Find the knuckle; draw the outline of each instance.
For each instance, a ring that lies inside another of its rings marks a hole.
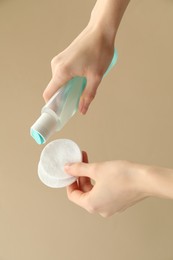
[[[101,80],[103,76],[103,75],[102,71],[95,71],[97,72],[92,72],[91,77],[91,79],[94,85],[97,87],[101,81]]]
[[[97,177],[99,173],[99,164],[96,163],[92,163],[92,169],[91,173],[92,175]]]
[[[97,203],[94,202],[93,198],[88,198],[87,209],[88,212],[92,214],[100,212],[99,211],[99,205],[98,207]]]
[[[96,211],[94,207],[90,205],[90,206],[87,207],[87,211],[91,214],[97,213],[96,212]]]
[[[62,64],[58,63],[54,69],[55,69],[55,74],[61,76],[62,78],[62,75],[67,75],[69,72],[69,65],[67,64],[62,63],[64,64]]]
[[[67,194],[68,200],[71,202],[73,202],[72,196],[68,193]]]
[[[69,174],[73,174],[77,175],[80,174],[81,169],[80,164],[81,163],[73,163],[70,167],[68,171]]]
[[[85,100],[87,104],[90,104],[93,99],[95,98],[96,92],[92,91],[94,92],[91,92],[87,93]]]
[[[74,172],[78,171],[79,173],[81,166],[80,168],[81,164],[82,163],[73,163],[70,168],[72,172],[73,170],[73,172],[76,171]]]
[[[95,97],[96,94],[93,90],[93,92],[88,94],[88,98],[91,100],[93,100]]]
[[[69,65],[66,61],[65,63],[64,61],[60,54],[52,58],[51,62],[51,66],[52,70],[57,71],[61,73],[66,73],[69,69]]]
[[[103,74],[103,72],[102,71],[98,71],[94,76],[94,80],[96,84],[99,84],[102,78]]]
[[[44,100],[48,100],[48,94],[46,90],[45,90],[42,95],[42,96]]]
[[[53,66],[57,64],[62,62],[63,58],[62,53],[59,53],[59,54],[53,57],[51,61],[51,65]]]
[[[106,212],[102,213],[99,214],[104,218],[107,218],[111,216],[111,214]]]
[[[51,62],[51,66],[52,68],[56,66],[58,58],[57,57],[59,56],[56,56],[52,58]]]

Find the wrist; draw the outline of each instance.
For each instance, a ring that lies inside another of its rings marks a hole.
[[[101,17],[96,17],[91,15],[91,17],[88,24],[88,27],[96,33],[100,35],[102,37],[108,42],[113,45],[114,45],[116,34],[117,31],[115,27],[113,27],[109,26],[109,24],[105,22],[105,19]]]
[[[151,176],[150,176],[152,171],[149,166],[139,164],[131,163],[130,162],[131,167],[129,167],[130,171],[129,172],[131,177],[132,189],[137,192],[136,193],[140,194],[140,196],[144,198],[152,196],[151,180]]]
[[[151,195],[154,197],[162,198],[173,199],[173,170],[165,168],[152,166],[148,172],[148,174],[151,184]]]
[[[98,22],[94,19],[90,19],[88,24],[86,28],[86,30],[90,31],[91,32],[98,38],[103,42],[104,42],[107,47],[112,48],[114,49],[114,45],[115,39],[116,34],[114,30],[107,30],[105,24],[103,27],[102,22]]]
[[[106,35],[110,40],[114,42],[115,40],[116,34],[122,18],[130,0],[97,0],[97,1],[91,13],[89,24],[98,30],[102,31],[102,34]]]
[[[159,167],[142,165],[134,165],[137,169],[136,185],[140,191],[148,197],[166,198],[173,199],[173,170]]]
[[[117,18],[116,10],[114,10],[115,5],[114,0],[105,0],[107,1],[101,0],[97,0],[97,1],[91,13],[91,14],[88,26],[93,29],[106,38],[114,44],[116,34],[118,27],[118,26],[116,23],[116,16]]]

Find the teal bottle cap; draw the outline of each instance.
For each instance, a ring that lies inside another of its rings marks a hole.
[[[38,144],[44,144],[46,140],[45,139],[40,133],[32,128],[30,130],[30,134],[33,138]]]

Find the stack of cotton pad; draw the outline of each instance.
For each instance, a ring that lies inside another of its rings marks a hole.
[[[70,140],[66,139],[60,139],[49,143],[50,144],[46,145],[41,154],[40,159],[38,166],[38,174],[41,181],[46,185],[53,188],[57,188],[64,187],[73,183],[76,179],[76,177],[68,175],[64,170],[64,165],[68,163],[81,162],[82,160],[82,154],[77,144]]]

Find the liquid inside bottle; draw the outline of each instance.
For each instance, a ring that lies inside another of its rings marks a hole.
[[[78,107],[79,100],[84,88],[85,88],[86,82],[86,78],[82,77],[75,77],[69,81],[54,95],[42,109],[41,113],[49,113],[56,118],[57,122],[57,131],[61,130],[64,126],[75,113],[77,111]]]

